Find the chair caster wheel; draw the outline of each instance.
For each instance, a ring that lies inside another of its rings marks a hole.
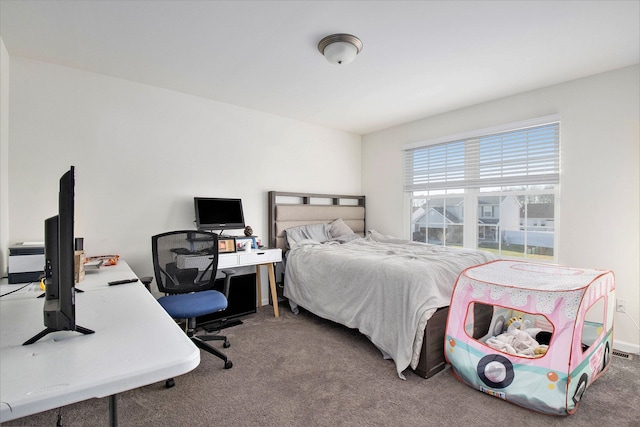
[[[224,368],[227,369],[228,369],[232,368],[233,364],[231,361],[227,360],[226,362],[225,360]]]
[[[172,378],[165,381],[165,387],[167,388],[171,388],[175,386],[175,382],[173,378]]]
[[[224,349],[225,348],[229,348],[230,346],[230,342],[227,340],[225,340],[223,344]]]

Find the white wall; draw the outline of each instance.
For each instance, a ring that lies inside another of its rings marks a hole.
[[[76,236],[85,237],[85,249],[88,255],[119,253],[139,275],[152,275],[150,236],[172,229],[194,228],[193,196],[243,198],[246,223],[267,243],[267,194],[268,190],[350,194],[361,194],[361,136],[355,135],[188,95],[78,70],[12,56],[10,65],[9,198],[9,243],[43,240],[43,219],[57,212],[58,178],[73,164],[76,168]],[[266,284],[262,284],[264,300],[268,297]]]
[[[0,38],[0,277],[7,273],[7,249],[9,244],[8,211],[8,150],[9,92],[9,56],[2,38]]]
[[[167,230],[193,226],[193,195],[243,198],[246,218],[256,234],[267,237],[267,190],[367,195],[367,228],[399,236],[407,234],[409,213],[403,201],[400,148],[403,144],[550,114],[562,114],[559,263],[566,265],[613,269],[616,274],[618,296],[627,300],[629,314],[638,322],[640,297],[640,125],[640,70],[636,66],[490,102],[366,135],[362,146],[359,136],[140,84],[32,60],[8,56],[2,45],[1,128],[0,141],[0,202],[0,249],[6,257],[6,244],[29,240],[42,240],[42,220],[56,212],[57,179],[72,164],[76,166],[76,235],[84,237],[88,255],[117,253],[127,260],[138,275],[151,275],[150,235]],[[615,338],[619,350],[639,352],[640,332],[628,317],[617,313]],[[6,110],[8,90],[9,115]]]
[[[387,234],[408,236],[409,214],[403,198],[401,152],[400,147],[404,144],[552,114],[561,114],[561,184],[558,255],[560,264],[569,266],[610,269],[616,273],[617,296],[627,300],[629,314],[638,324],[640,315],[640,74],[638,65],[509,97],[413,122],[363,136],[363,190],[367,197],[367,226]],[[616,312],[615,340],[617,349],[640,353],[640,331],[628,316]]]

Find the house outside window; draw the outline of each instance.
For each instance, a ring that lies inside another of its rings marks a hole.
[[[410,223],[412,240],[446,246],[473,248],[488,250],[507,258],[530,258],[553,262],[557,261],[556,238],[558,231],[556,225],[559,176],[559,116],[550,116],[532,120],[411,145],[403,148],[405,165],[405,189],[411,213]]]

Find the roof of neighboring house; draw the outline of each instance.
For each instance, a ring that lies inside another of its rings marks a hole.
[[[499,223],[501,219],[497,218],[484,218],[482,219],[478,219],[478,224],[485,225],[494,225]]]
[[[442,207],[432,207],[431,209],[439,213],[439,214],[444,216],[445,218],[454,223],[460,223],[461,219],[456,215],[452,213],[448,210],[445,211],[447,212],[443,214],[444,208]]]
[[[426,213],[423,207],[419,207],[421,208],[414,209],[412,216],[412,221],[417,222],[423,217],[430,211],[433,211],[444,217],[449,221],[453,223],[460,223],[461,219],[456,215],[447,210],[445,215],[443,212],[443,207],[431,207]]]

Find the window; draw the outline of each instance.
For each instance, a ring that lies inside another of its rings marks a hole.
[[[581,344],[583,352],[587,350],[595,343],[601,341],[601,335],[606,331],[604,327],[605,323],[605,302],[604,298],[600,298],[590,306],[585,314],[581,332]]]
[[[531,358],[544,357],[550,345],[554,331],[554,326],[546,316],[540,313],[532,313],[473,301],[468,305],[465,323],[465,331],[467,335],[482,344],[497,350],[520,357]],[[522,335],[523,331],[528,331],[528,335]]]
[[[490,129],[480,130],[404,147],[404,189],[410,202],[412,240],[448,246],[488,249],[505,257],[530,258],[553,261],[558,258],[555,250],[558,185],[559,181],[559,116],[550,116]]]

